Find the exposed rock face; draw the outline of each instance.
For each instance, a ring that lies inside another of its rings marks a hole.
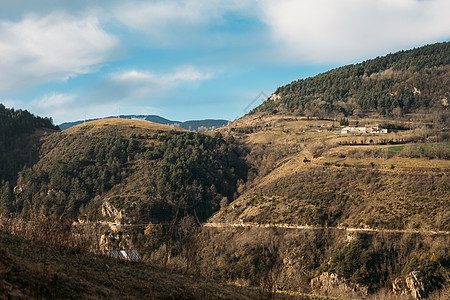
[[[102,216],[108,218],[113,218],[116,223],[120,224],[122,221],[124,217],[124,215],[123,211],[120,211],[112,205],[109,201],[105,201],[102,205],[101,210],[102,212]]]
[[[280,100],[281,98],[281,96],[277,94],[273,93],[275,94],[272,94],[269,99],[269,100],[276,101]]]
[[[429,293],[428,286],[426,280],[420,272],[421,271],[413,271],[407,275],[398,277],[392,282],[393,288],[393,292],[397,295],[411,295],[415,299],[423,299]]]
[[[367,296],[368,292],[368,287],[357,284],[351,284],[346,280],[333,273],[324,272],[318,277],[311,279],[311,288],[314,290],[320,290],[329,294],[336,290],[340,290],[346,292],[356,293],[360,296]]]

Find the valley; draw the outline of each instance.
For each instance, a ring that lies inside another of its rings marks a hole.
[[[332,297],[348,299],[448,298],[450,281],[450,110],[443,100],[448,98],[449,63],[449,42],[427,46],[340,68],[281,87],[267,100],[248,114],[220,128],[203,132],[195,132],[176,126],[123,118],[108,118],[82,123],[61,131],[41,119],[28,131],[9,136],[2,135],[3,165],[15,166],[9,172],[1,172],[0,215],[0,251],[6,253],[0,262],[6,268],[0,275],[9,296],[62,297],[73,294],[82,297],[102,298],[131,296],[139,298],[154,292],[153,298],[198,298],[249,299],[273,297],[277,299],[314,299]],[[31,261],[36,275],[46,279],[40,294],[31,294],[30,286],[39,285],[27,276],[24,284],[16,279],[29,270],[24,265],[14,266],[13,261]],[[137,250],[143,260],[137,263],[118,260],[102,255],[113,250]],[[13,157],[20,143],[6,145],[10,140],[29,141],[34,156]],[[84,275],[77,271],[64,271],[66,265],[84,270],[96,283],[83,282],[81,291],[71,291]],[[39,246],[43,256],[36,260],[29,248]],[[70,285],[59,288],[61,278],[69,278]],[[20,114],[2,107],[10,115]],[[130,276],[131,283],[121,285]]]

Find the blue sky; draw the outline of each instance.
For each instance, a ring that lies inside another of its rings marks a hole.
[[[119,109],[122,114],[157,114],[170,119],[183,121],[192,119],[219,118],[232,120],[245,114],[245,108],[262,92],[269,96],[281,85],[325,71],[335,67],[430,43],[448,40],[450,36],[450,1],[446,0],[297,0],[198,0],[172,1],[66,0],[1,0],[0,5],[0,102],[6,106],[27,109],[37,115],[52,117],[56,124],[83,119],[85,111],[88,119],[118,114]]]

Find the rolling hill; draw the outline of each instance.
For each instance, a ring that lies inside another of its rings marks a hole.
[[[226,125],[228,122],[227,120],[213,119],[197,120],[183,121],[185,122],[175,121],[169,120],[159,116],[155,115],[120,115],[120,118],[140,120],[147,121],[160,124],[169,125],[173,125],[175,124],[181,128],[188,130],[198,131],[199,127],[205,127],[209,129],[213,127],[218,128]],[[76,121],[74,122],[66,122],[59,125],[60,130],[64,130],[70,128],[70,127],[84,123],[84,121]],[[93,121],[99,119],[88,119],[87,122]],[[115,118],[113,117],[106,117],[109,118]]]
[[[65,211],[74,217],[82,213],[93,217],[98,214],[98,208],[107,200],[119,209],[124,209],[135,222],[147,222],[151,219],[161,221],[172,218],[177,212],[191,214],[202,220],[210,216],[212,212],[216,211],[222,198],[233,199],[238,180],[246,180],[247,164],[241,157],[239,146],[231,140],[225,140],[219,132],[213,136],[176,129],[172,126],[137,120],[112,118],[98,120],[75,126],[52,135],[44,142],[40,150],[40,159],[34,166],[21,172],[17,185],[18,192],[11,211],[24,213],[36,205],[61,212]]]

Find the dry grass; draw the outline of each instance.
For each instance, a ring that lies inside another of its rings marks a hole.
[[[379,142],[429,138],[442,133],[425,128],[411,122],[398,122],[394,125],[416,129],[376,135],[339,135],[334,133],[340,122],[323,120],[307,120],[302,117],[271,116],[259,114],[246,116],[236,121],[234,126],[252,128],[253,133],[237,134],[253,149],[266,148],[265,152],[258,150],[251,158],[259,172],[257,177],[243,190],[241,196],[226,209],[221,210],[210,220],[235,222],[241,219],[254,222],[273,223],[295,223],[304,224],[311,221],[303,219],[301,211],[323,207],[330,212],[337,209],[343,214],[335,221],[344,226],[366,226],[434,229],[438,228],[442,229],[450,214],[450,188],[444,180],[450,171],[450,160],[441,158],[409,157],[402,152],[398,155],[391,150],[396,147],[408,148],[412,144],[388,145],[376,145]],[[347,198],[345,207],[332,201],[320,204],[321,191],[329,194],[330,198]],[[392,120],[369,118],[359,120],[360,125],[369,124],[392,123]],[[355,144],[365,141],[365,145],[344,146],[339,144],[347,141]],[[343,178],[349,178],[338,185],[329,179],[335,177],[339,182]],[[433,148],[445,149],[449,144],[444,142]],[[297,190],[311,191],[307,193],[293,192]],[[427,151],[428,143],[421,147]],[[272,155],[277,151],[283,155]],[[432,187],[437,182],[441,182],[436,187]],[[425,188],[416,188],[417,184]]]
[[[193,299],[310,299],[306,297],[292,297],[285,295],[278,295],[257,289],[252,289],[223,284],[216,281],[208,280],[195,274],[181,274],[168,269],[160,268],[144,262],[129,262],[90,253],[78,247],[70,247],[57,243],[64,241],[59,238],[54,239],[44,232],[50,229],[50,234],[54,232],[62,232],[56,223],[45,222],[35,229],[35,233],[25,227],[18,233],[31,235],[32,240],[16,237],[0,229],[0,299],[29,299],[33,298],[64,299]]]
[[[85,124],[80,124],[72,127],[64,131],[68,134],[72,134],[78,131],[85,131],[89,132],[93,130],[97,130],[103,126],[112,126],[119,130],[119,132],[123,132],[127,130],[127,128],[138,129],[142,129],[154,131],[160,130],[165,131],[175,130],[176,131],[186,131],[186,130],[167,125],[160,124],[147,121],[127,119],[117,118],[106,118],[92,121]],[[87,130],[83,128],[89,128]]]

